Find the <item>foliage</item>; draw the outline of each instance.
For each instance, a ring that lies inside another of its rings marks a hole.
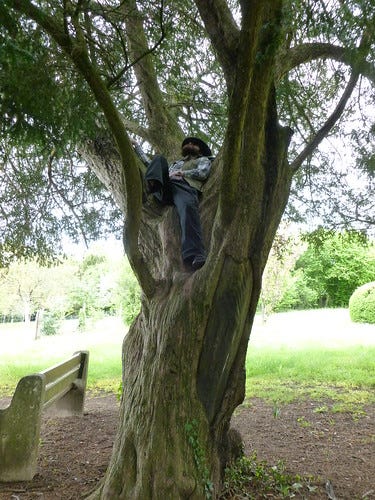
[[[94,101],[81,77],[61,55],[52,41],[46,39],[44,34],[29,23],[11,17],[8,10],[8,27],[0,30],[0,87],[1,91],[0,112],[2,117],[0,131],[0,159],[5,168],[1,170],[0,199],[2,207],[2,236],[0,240],[1,262],[6,265],[11,257],[52,257],[61,252],[61,235],[68,235],[75,240],[89,241],[98,237],[105,229],[104,224],[113,231],[117,230],[119,212],[97,178],[82,163],[75,150],[83,135],[93,136],[98,111]]]
[[[50,336],[58,334],[60,330],[62,323],[62,319],[61,314],[54,312],[47,312],[43,314],[41,330],[42,335]]]
[[[285,309],[288,304],[298,308],[313,307],[347,307],[351,295],[357,287],[375,278],[375,246],[360,233],[345,231],[341,233],[320,229],[308,236],[309,246],[296,263],[294,275],[294,282],[291,288],[284,296],[279,307]]]
[[[64,259],[59,264],[50,267],[42,266],[35,261],[15,261],[7,268],[0,269],[0,313],[3,317],[21,315],[29,319],[39,310],[44,311],[44,320],[45,329],[50,331],[57,318],[78,318],[80,330],[85,330],[88,326],[88,321],[104,315],[116,314],[118,309],[123,311],[127,318],[133,318],[139,303],[139,287],[129,265],[121,258],[110,258],[101,254],[88,252],[80,261],[73,259]],[[119,270],[126,278],[119,288],[118,279]],[[121,303],[123,297],[130,302],[125,308]]]
[[[307,283],[304,277],[303,270],[298,268],[297,270],[293,270],[290,276],[285,290],[279,301],[275,306],[274,310],[277,312],[292,310],[304,310],[318,307],[319,301],[319,295],[318,291],[311,288]]]
[[[264,321],[267,316],[276,310],[282,310],[283,307],[287,309],[286,305],[288,300],[285,295],[291,291],[292,285],[291,271],[303,249],[301,241],[296,237],[288,235],[286,230],[281,229],[276,235],[263,275],[262,282],[262,290],[260,298],[261,307]],[[294,304],[298,301],[294,298],[288,301]],[[279,303],[283,297],[282,305]]]
[[[124,260],[124,264],[121,269],[117,284],[117,300],[118,308],[120,311],[125,324],[130,325],[139,313],[141,305],[141,292],[139,284],[128,262]]]
[[[230,467],[226,468],[225,472],[223,492],[220,497],[221,499],[244,498],[269,498],[271,494],[273,498],[292,498],[297,494],[302,496],[313,492],[317,489],[311,484],[312,478],[305,478],[298,476],[292,476],[286,472],[284,464],[281,462],[274,466],[270,466],[266,461],[259,461],[255,452],[249,457],[242,457],[236,460]]]
[[[198,422],[194,418],[191,422],[186,422],[185,427],[185,431],[189,445],[191,446],[199,480],[203,487],[205,498],[209,500],[212,498],[213,485],[210,479],[210,476],[205,457],[205,453],[200,443],[199,437],[198,426]]]
[[[69,266],[61,264],[49,267],[43,267],[34,260],[21,260],[14,261],[6,268],[0,269],[0,313],[4,315],[17,313],[22,315],[26,321],[30,321],[30,316],[40,309],[52,310],[56,312],[61,313],[65,311],[67,307],[66,293],[68,293],[71,276]]]
[[[62,253],[61,236],[68,237],[74,241],[81,241],[85,243],[104,235],[109,230],[115,234],[119,232],[119,210],[115,207],[112,199],[92,172],[83,167],[82,163],[76,154],[65,149],[65,159],[54,157],[57,153],[53,146],[47,149],[43,147],[18,145],[1,147],[1,136],[0,139],[0,161],[7,167],[0,173],[0,199],[2,208],[0,248],[1,252],[0,263],[6,266],[14,258],[39,256],[43,263]]]
[[[66,233],[74,239],[92,240],[107,231],[119,233],[120,213],[101,184],[77,153],[84,141],[109,136],[103,115],[83,78],[52,37],[47,35],[37,24],[13,9],[13,3],[7,0],[1,5],[0,42],[0,112],[2,117],[0,131],[0,154],[2,166],[0,189],[2,216],[0,247],[2,262],[7,263],[12,256],[55,255],[60,252],[61,234]],[[355,10],[342,2],[331,2],[326,6],[312,1],[292,2],[284,1],[282,30],[285,38],[278,55],[280,72],[275,78],[281,122],[295,130],[290,155],[291,159],[325,121],[347,81],[349,62],[360,62],[361,54],[349,52],[358,48],[360,34],[373,17],[373,4],[368,1],[357,3]],[[219,150],[225,133],[228,101],[222,70],[195,8],[185,1],[152,3],[142,0],[136,3],[144,20],[144,28],[165,106],[186,133],[200,134]],[[347,156],[341,158],[335,141],[329,147],[337,161],[324,151],[309,159],[305,168],[297,174],[288,213],[293,220],[321,216],[330,224],[362,223],[366,227],[371,225],[372,200],[367,195],[373,189],[374,131],[367,114],[372,108],[374,98],[370,88],[363,80],[357,94],[347,105],[344,126],[331,130],[342,143],[353,144],[357,156],[348,165]],[[77,21],[84,36],[89,56],[98,70],[130,133],[139,135],[157,150],[160,146],[147,131],[148,119],[136,85],[135,61],[129,40],[127,20],[121,8],[100,3],[100,8],[82,1],[77,8]],[[37,5],[53,17],[73,40],[72,18],[62,5],[47,0]],[[289,47],[298,47],[311,42],[299,64],[290,67],[284,53]],[[232,0],[229,4],[237,23],[241,24],[240,3]],[[362,174],[361,188],[356,188],[352,181],[355,169]],[[326,53],[314,55],[314,43],[326,44]],[[341,43],[349,55],[347,60],[335,55]],[[368,61],[373,61],[373,43],[369,48]],[[328,67],[322,62],[325,58],[331,60]],[[366,77],[372,74],[363,70]]]
[[[109,258],[103,255],[88,253],[77,267],[76,272],[72,280],[69,296],[69,317],[78,317],[79,321],[79,328],[84,331],[87,326],[87,322],[88,318],[97,318],[105,313],[110,314],[115,312],[115,285],[118,262],[109,260]]]
[[[375,282],[371,282],[364,285],[355,290],[350,298],[349,303],[349,308],[351,319],[355,322],[375,324]]]
[[[320,224],[337,229],[344,228],[373,228],[374,201],[372,194],[374,187],[373,169],[375,146],[375,132],[372,119],[368,120],[364,107],[373,108],[374,96],[371,84],[362,79],[357,95],[348,101],[343,118],[329,133],[322,147],[306,160],[305,167],[296,173],[286,213],[290,219],[299,222],[307,220],[313,226]],[[288,124],[295,132],[292,139],[291,149],[297,153],[305,141],[320,128],[341,94],[337,91],[349,77],[349,67],[339,58],[335,58],[327,65],[313,55],[314,42],[336,46],[342,45],[350,51],[358,44],[360,30],[358,13],[373,16],[374,5],[367,1],[351,5],[341,2],[288,1],[284,3],[284,28],[288,42],[293,46],[303,45],[311,57],[288,72],[278,85],[279,109],[282,122]],[[371,45],[369,61],[374,61],[373,32],[371,32]],[[357,97],[365,106],[358,105]],[[356,59],[358,63],[360,58],[358,53]]]

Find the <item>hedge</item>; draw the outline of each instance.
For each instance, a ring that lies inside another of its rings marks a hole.
[[[355,322],[375,324],[375,281],[361,286],[355,290],[351,297],[349,301],[349,308],[351,320]]]

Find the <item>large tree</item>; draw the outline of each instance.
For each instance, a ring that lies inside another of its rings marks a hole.
[[[0,8],[10,78],[2,87],[4,120],[12,135],[8,155],[13,160],[14,147],[54,144],[54,151],[74,146],[112,196],[124,217],[124,244],[130,262],[142,289],[142,308],[123,343],[123,391],[118,434],[106,476],[93,498],[192,498],[217,497],[223,470],[238,446],[238,440],[230,430],[231,415],[244,396],[244,363],[247,345],[260,291],[262,274],[272,242],[289,197],[293,177],[305,163],[311,166],[309,174],[318,167],[311,158],[323,139],[336,130],[342,120],[357,108],[351,97],[364,76],[369,85],[374,84],[374,6],[372,1],[344,2],[338,1],[226,0],[164,1],[4,0]],[[178,222],[173,208],[160,210],[150,199],[142,203],[141,168],[131,146],[129,132],[146,141],[151,149],[173,158],[185,133],[196,133],[220,148],[200,204],[208,258],[205,267],[193,274],[185,272],[180,258]],[[33,82],[32,67],[39,78],[42,92],[34,84],[32,100],[20,79],[11,78],[11,65],[24,64],[26,81]],[[53,185],[58,164],[50,153],[48,164],[49,182]],[[371,166],[371,151],[366,150],[365,164]],[[363,146],[364,133],[356,135],[357,144]],[[362,91],[368,107],[370,97]]]

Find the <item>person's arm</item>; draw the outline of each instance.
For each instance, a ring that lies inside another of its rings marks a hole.
[[[184,163],[184,161],[182,160],[178,160],[169,165],[169,177],[172,179],[182,179],[183,177],[182,167]]]
[[[135,152],[145,166],[148,167],[151,162],[151,160],[145,152],[144,152],[139,144],[133,140],[131,141],[134,148]]]
[[[196,180],[203,181],[207,179],[209,175],[212,161],[209,157],[200,157],[198,160],[197,167],[194,169],[188,170],[184,170],[183,173],[184,177],[189,178],[195,179]]]

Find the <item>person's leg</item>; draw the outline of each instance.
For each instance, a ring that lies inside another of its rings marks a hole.
[[[185,181],[171,181],[173,200],[177,210],[179,217],[181,229],[181,236],[182,256],[183,260],[186,264],[191,265],[193,269],[197,269],[205,263],[206,255],[203,240],[200,220],[198,198],[198,194],[197,190],[193,188]]]
[[[154,157],[147,169],[145,176],[145,180],[148,192],[153,194],[154,197],[162,204],[172,204],[173,200],[170,187],[169,176],[169,170],[168,163],[165,157],[159,155]]]

